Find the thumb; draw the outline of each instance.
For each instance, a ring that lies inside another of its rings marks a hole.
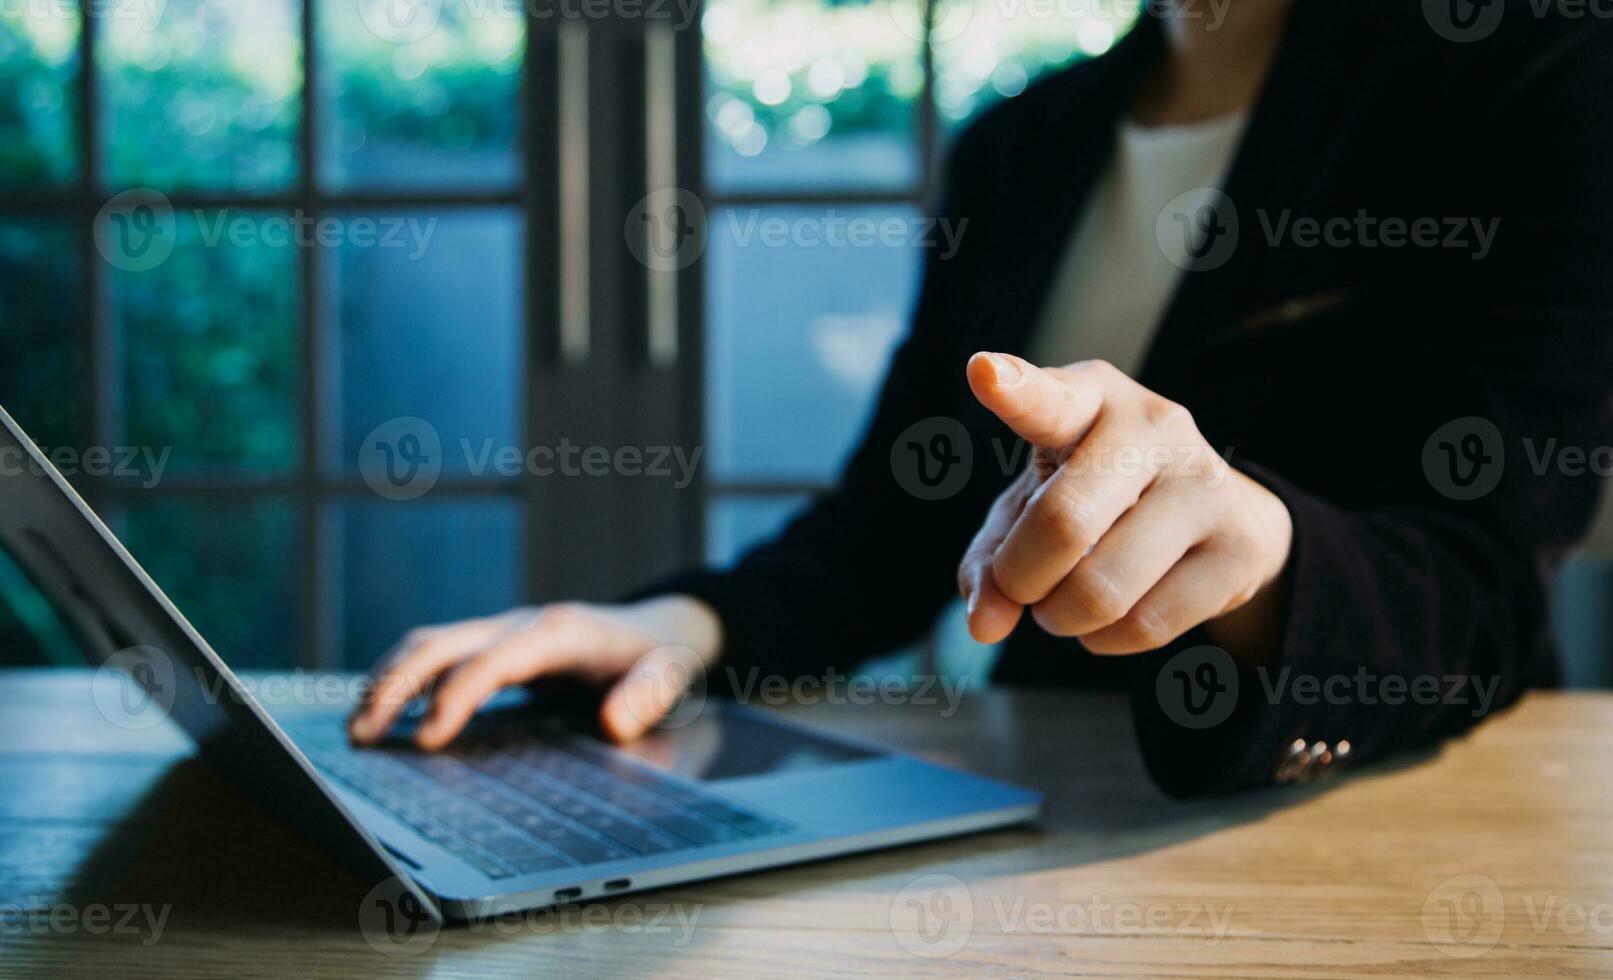
[[[1025,472],[996,500],[962,560],[959,570],[959,584],[965,602],[968,625],[973,639],[985,645],[1003,641],[1016,627],[1023,613],[1023,607],[1006,596],[996,586],[992,568],[996,552],[1020,516],[1029,496],[1040,483],[1036,471],[1032,469]]]
[[[996,586],[991,568],[985,565],[980,570],[975,581],[967,612],[967,622],[971,635],[976,642],[989,645],[1003,642],[1014,631],[1023,615],[1024,607],[1002,593]]]

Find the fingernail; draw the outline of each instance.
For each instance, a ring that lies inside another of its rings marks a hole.
[[[974,616],[977,608],[979,596],[978,591],[972,590],[966,594],[966,615],[971,618]]]
[[[1018,384],[1022,376],[1021,369],[1015,360],[999,354],[991,354],[987,356],[993,366],[996,384],[1000,387],[1011,387]]]

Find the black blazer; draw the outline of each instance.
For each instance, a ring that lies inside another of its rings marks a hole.
[[[1284,637],[1275,669],[1238,676],[1236,710],[1207,731],[1178,726],[1155,693],[1162,663],[1202,639],[1195,634],[1151,655],[1102,659],[1025,621],[1009,642],[994,676],[1007,684],[1130,686],[1143,751],[1156,781],[1178,796],[1271,782],[1276,762],[1294,739],[1352,743],[1351,760],[1370,759],[1468,728],[1481,713],[1476,695],[1450,704],[1450,688],[1469,676],[1493,687],[1492,710],[1557,677],[1546,602],[1550,574],[1592,521],[1600,482],[1570,465],[1536,465],[1545,450],[1610,445],[1609,359],[1613,302],[1613,23],[1537,17],[1526,0],[1510,1],[1500,30],[1481,43],[1455,44],[1432,31],[1419,4],[1399,0],[1297,0],[1280,53],[1225,187],[1241,229],[1229,262],[1184,275],[1138,380],[1190,409],[1211,444],[1284,499],[1295,520]],[[963,366],[975,350],[1024,352],[1075,224],[1108,157],[1117,121],[1161,44],[1160,25],[1147,19],[1107,56],[1062,71],[987,112],[958,139],[939,214],[968,225],[955,257],[931,253],[912,332],[895,356],[874,420],[834,491],[729,572],[696,572],[656,586],[703,596],[726,624],[728,667],[805,674],[846,667],[918,639],[956,592],[955,566],[990,503],[1015,474],[997,460],[1011,436],[970,397]],[[1488,255],[1469,248],[1305,245],[1267,232],[1284,218],[1442,219],[1499,220]],[[891,451],[911,424],[934,416],[962,421],[974,459],[967,486],[943,500],[919,500],[896,478]],[[1435,430],[1464,416],[1491,421],[1505,450],[1497,486],[1474,500],[1436,475],[1444,457]],[[1269,690],[1283,671],[1349,681],[1322,699]],[[1378,686],[1387,677],[1431,677],[1441,693],[1433,699]]]

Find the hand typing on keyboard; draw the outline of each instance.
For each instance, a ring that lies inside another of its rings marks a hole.
[[[603,730],[618,742],[639,738],[675,706],[690,681],[715,663],[721,644],[721,624],[714,611],[694,598],[670,595],[629,605],[607,606],[568,604],[513,610],[503,615],[412,631],[375,667],[370,694],[349,720],[349,735],[357,744],[374,744],[384,737],[408,705],[417,697],[429,698],[429,709],[414,739],[421,749],[437,750],[451,742],[486,700],[503,688],[547,677],[569,677],[610,688],[601,708]]]

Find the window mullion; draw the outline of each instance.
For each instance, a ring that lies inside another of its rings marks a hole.
[[[301,567],[299,602],[302,641],[296,662],[298,666],[317,670],[338,668],[338,653],[332,641],[332,604],[338,600],[325,581],[327,568],[324,497],[320,477],[324,404],[321,367],[324,329],[319,310],[319,263],[316,248],[299,248],[300,279],[299,330],[301,456],[298,464],[296,501]],[[303,0],[301,14],[303,77],[300,105],[298,208],[316,223],[322,216],[318,212],[316,119],[318,70],[318,33],[312,0]]]
[[[107,284],[94,242],[100,182],[98,123],[99,89],[94,55],[99,21],[80,8],[80,17],[77,133],[80,151],[80,170],[77,209],[82,289],[80,304],[80,344],[82,364],[84,423],[78,433],[91,446],[110,445],[117,427],[112,416],[115,374],[109,372],[107,344],[110,338],[110,318],[103,300]],[[92,506],[99,508],[104,503],[94,488],[85,488]]]

